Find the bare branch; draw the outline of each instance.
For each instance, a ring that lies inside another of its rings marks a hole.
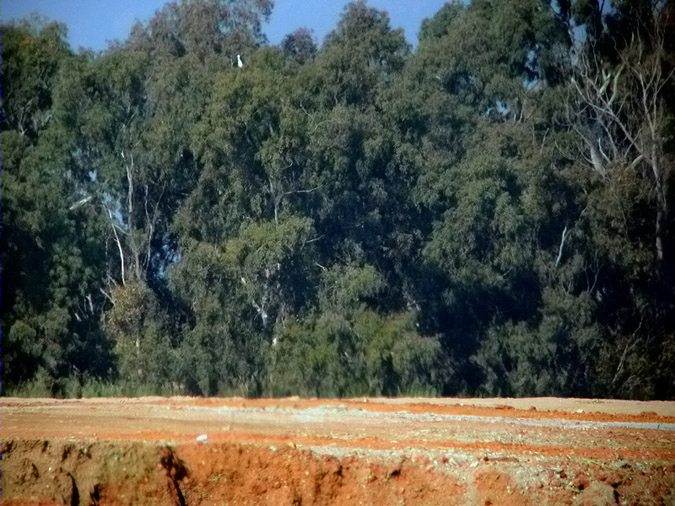
[[[663,259],[663,225],[668,220],[666,164],[664,153],[664,139],[662,133],[665,123],[662,90],[673,77],[675,70],[665,74],[663,70],[664,48],[664,34],[656,12],[657,28],[650,35],[649,53],[643,40],[635,36],[628,47],[620,51],[620,63],[613,69],[602,68],[593,45],[577,55],[575,76],[571,80],[576,99],[568,115],[571,128],[580,140],[579,149],[580,157],[591,170],[599,174],[607,184],[613,184],[611,180],[617,170],[638,170],[655,199],[656,212],[655,225],[655,249],[659,260]]]
[[[568,234],[568,229],[566,224],[561,235],[561,239],[560,243],[557,257],[555,263],[555,267],[558,267],[562,257],[564,245]]]
[[[122,245],[117,232],[117,228],[114,222],[114,218],[110,209],[106,207],[106,210],[109,217],[115,240],[118,248],[120,261],[120,265],[122,284],[124,285],[126,284],[125,275],[125,266],[124,255]]]

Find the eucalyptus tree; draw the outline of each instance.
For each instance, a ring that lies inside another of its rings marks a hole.
[[[203,61],[214,59],[225,59],[231,65],[236,64],[236,55],[250,50],[260,45],[265,39],[261,26],[271,13],[273,0],[182,0],[166,3],[146,24],[138,23],[132,27],[131,34],[126,44],[134,49],[149,52],[155,57],[167,56],[180,57],[191,54]]]
[[[71,56],[66,39],[66,29],[64,25],[37,19],[1,26],[3,47],[2,76],[2,131],[15,130],[22,136],[35,141],[38,135],[48,124],[51,118],[52,91],[54,79],[63,60]]]
[[[597,318],[606,338],[602,347],[596,386],[604,395],[649,396],[672,389],[673,383],[665,372],[673,355],[673,256],[669,247],[673,233],[672,202],[672,95],[674,90],[672,46],[667,39],[668,23],[672,23],[672,9],[667,2],[640,1],[636,2],[613,2],[595,16],[599,21],[586,39],[577,44],[569,86],[565,119],[572,135],[564,154],[577,165],[585,209],[586,255],[597,263],[593,294],[599,306]]]
[[[442,332],[444,345],[458,366],[448,388],[473,390],[481,384],[486,392],[519,393],[534,392],[536,388],[570,390],[579,388],[586,374],[576,354],[585,344],[559,314],[560,310],[544,309],[552,297],[549,285],[558,286],[561,272],[555,269],[561,231],[577,209],[561,158],[552,147],[562,134],[554,122],[564,74],[561,70],[570,41],[565,23],[554,7],[542,2],[473,2],[469,5],[448,4],[422,26],[418,50],[391,91],[389,112],[420,173],[413,198],[429,212],[431,226],[422,230],[427,239],[423,252],[428,280],[418,283],[422,325],[429,331]],[[543,335],[533,356],[517,355],[523,347],[506,345],[499,351],[489,343],[494,339],[511,339],[504,325],[522,325],[525,335],[538,335],[548,312],[553,311],[555,333]],[[530,368],[528,380],[535,382],[542,370],[554,370],[551,382],[537,385],[511,382],[507,373],[522,367]],[[504,382],[499,386],[490,380],[497,363],[499,371],[493,376]],[[578,324],[587,334],[590,322],[580,318]],[[582,368],[578,374],[563,374],[567,368]],[[559,296],[576,298],[576,292],[557,292]]]
[[[318,188],[317,199],[310,201],[318,232],[324,237],[317,245],[321,253],[321,264],[328,267],[334,263],[364,262],[376,266],[388,279],[392,290],[382,303],[393,308],[401,305],[401,273],[416,245],[418,212],[410,202],[409,193],[416,177],[405,151],[400,150],[398,139],[390,124],[386,123],[388,103],[382,98],[400,72],[410,51],[401,31],[391,28],[387,14],[368,7],[362,2],[354,2],[346,7],[338,26],[327,38],[313,65],[301,71],[296,103],[306,116],[308,161],[312,187]]]
[[[196,382],[203,392],[239,387],[250,392],[260,392],[265,370],[262,352],[271,343],[276,330],[286,318],[302,309],[313,284],[311,277],[316,270],[312,246],[316,239],[312,220],[302,213],[302,198],[312,193],[303,174],[303,147],[302,112],[291,108],[289,96],[295,73],[279,50],[265,47],[251,54],[245,67],[225,70],[215,76],[212,95],[202,120],[197,127],[197,154],[202,170],[194,188],[185,201],[175,220],[182,250],[182,263],[174,269],[173,278],[177,291],[189,307],[194,324],[186,337],[184,358],[197,353],[204,357],[203,371]],[[187,283],[195,274],[194,270],[206,265],[220,273],[217,278],[198,276],[198,286]],[[218,316],[211,312],[218,299],[222,305]],[[220,366],[225,359],[229,361],[228,367]]]
[[[420,336],[413,313],[406,311],[382,313],[372,309],[389,287],[384,277],[373,266],[353,264],[345,265],[337,264],[321,273],[317,304],[312,313],[292,321],[282,329],[278,341],[268,352],[269,390],[274,395],[287,395],[294,392],[306,395],[326,396],[419,394],[432,395],[441,393],[448,375],[446,357],[436,336]]]
[[[1,252],[2,258],[2,316],[4,384],[10,386],[29,378],[40,368],[53,378],[89,372],[103,374],[112,365],[98,323],[103,308],[99,293],[104,253],[97,241],[101,223],[78,205],[78,200],[72,191],[74,175],[70,169],[69,154],[63,145],[63,136],[53,112],[54,88],[61,70],[74,58],[66,43],[64,26],[59,25],[27,22],[2,26],[2,83],[3,93],[0,140],[3,155]]]
[[[148,22],[135,24],[129,37],[98,53],[69,51],[61,25],[21,23],[2,26],[2,98],[0,142],[3,151],[2,316],[5,383],[11,386],[35,376],[58,394],[68,377],[103,376],[134,392],[342,395],[450,394],[672,397],[675,387],[670,370],[675,351],[672,185],[673,133],[673,48],[665,29],[673,10],[663,1],[485,0],[449,3],[422,24],[418,46],[413,51],[387,14],[358,1],[348,4],[335,28],[319,46],[305,28],[289,34],[277,47],[267,44],[261,28],[273,8],[269,0],[183,0],[166,4]]]
[[[316,56],[317,50],[317,46],[315,42],[311,31],[306,28],[301,28],[284,37],[280,46],[285,55],[300,64],[306,63],[310,61]]]
[[[171,301],[166,284],[166,271],[179,255],[177,240],[172,226],[175,212],[198,179],[199,168],[193,153],[192,130],[205,106],[211,83],[209,75],[215,69],[229,68],[228,51],[248,49],[261,42],[260,18],[270,11],[266,2],[222,2],[206,1],[172,3],[160,11],[145,25],[137,25],[128,41],[113,45],[101,55],[79,57],[66,67],[56,90],[55,113],[66,134],[78,181],[74,191],[109,224],[105,240],[108,261],[104,293],[111,307],[105,318],[105,327],[117,344],[120,360],[141,363],[144,357],[177,341],[176,331],[169,322],[175,320],[166,312]],[[143,382],[150,376],[146,367],[130,365],[127,369],[136,371],[135,381]],[[156,308],[134,319],[124,308],[147,307]],[[152,340],[161,335],[160,343]]]

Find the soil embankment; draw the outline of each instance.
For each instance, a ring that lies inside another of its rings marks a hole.
[[[352,399],[348,400],[146,398],[71,400],[31,399],[0,399],[3,504],[518,504],[675,504],[675,403],[552,399]],[[205,443],[196,438],[205,435]]]

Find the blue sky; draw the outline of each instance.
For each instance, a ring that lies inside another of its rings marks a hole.
[[[145,21],[168,0],[0,0],[0,20],[5,21],[22,17],[31,13],[37,13],[47,18],[63,22],[68,26],[70,43],[73,48],[86,47],[98,50],[105,48],[108,41],[125,38],[135,20]],[[320,41],[334,27],[347,0],[276,0],[273,15],[264,29],[271,43],[277,43],[287,34],[302,26],[312,29],[316,38]],[[403,27],[408,41],[414,44],[422,20],[433,15],[447,0],[369,0],[369,5],[389,12],[393,27]]]

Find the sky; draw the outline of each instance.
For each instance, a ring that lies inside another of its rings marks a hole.
[[[126,38],[134,21],[147,21],[155,11],[169,0],[0,0],[0,21],[6,21],[20,18],[34,12],[49,19],[65,23],[68,27],[70,44],[75,49],[82,47],[98,50],[105,49],[109,41]],[[280,42],[285,35],[303,26],[312,30],[317,41],[321,42],[327,33],[335,27],[341,13],[348,0],[276,0],[274,10],[270,20],[265,27],[265,32],[272,45]],[[448,0],[369,0],[368,5],[389,12],[393,27],[404,29],[407,40],[414,46],[422,20],[433,15]]]

